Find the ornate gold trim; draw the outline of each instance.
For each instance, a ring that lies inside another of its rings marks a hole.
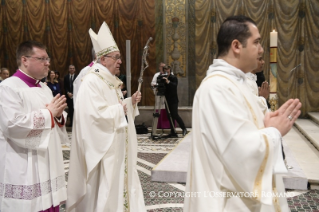
[[[277,197],[278,192],[276,188],[276,180],[275,176],[273,176],[273,180],[272,184],[273,188],[273,201],[274,207],[276,212],[281,212],[281,209],[279,200],[278,195]]]
[[[260,200],[262,195],[262,179],[265,169],[265,168],[267,164],[269,153],[269,142],[266,136],[264,135],[263,135],[265,142],[266,146],[266,150],[264,158],[258,171],[257,174],[254,185],[254,189],[253,190],[255,194],[257,194],[255,198],[258,200]]]
[[[124,188],[123,195],[124,199],[123,210],[125,212],[129,212],[130,210],[129,197],[128,180],[128,129],[126,126],[125,128],[126,137],[125,142],[125,161],[124,178]]]
[[[106,55],[110,53],[115,51],[119,51],[118,47],[116,46],[111,46],[107,48],[100,51],[96,54],[98,58],[104,55]]]
[[[276,63],[277,61],[277,47],[270,47],[270,63]]]

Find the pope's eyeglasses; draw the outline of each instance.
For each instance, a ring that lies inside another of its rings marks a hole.
[[[109,56],[105,55],[104,57],[108,57],[114,59],[115,61],[119,60],[123,60],[122,59],[121,55]]]

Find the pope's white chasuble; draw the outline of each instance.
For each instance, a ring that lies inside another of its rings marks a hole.
[[[131,102],[131,98],[124,99],[120,89],[121,81],[110,73],[105,67],[100,64],[95,64],[83,80],[78,93],[75,108],[74,122],[71,149],[70,168],[68,186],[68,191],[67,210],[72,212],[87,211],[97,212],[110,211],[114,212],[129,211],[146,211],[144,203],[144,199],[138,174],[136,169],[137,153],[137,140],[134,122],[134,114],[138,115],[138,109],[133,107]],[[127,107],[127,121],[120,101],[126,102]]]

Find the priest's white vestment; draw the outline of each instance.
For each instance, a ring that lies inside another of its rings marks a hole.
[[[285,195],[282,178],[275,173],[285,169],[281,153],[281,136],[278,130],[274,128],[264,128],[264,116],[257,103],[256,99],[247,84],[245,74],[240,70],[230,65],[222,59],[215,59],[213,64],[209,68],[207,75],[196,92],[194,99],[192,119],[192,146],[189,163],[184,206],[184,212],[205,211],[262,211],[266,212],[279,211],[289,211],[287,202],[285,197],[279,197]]]
[[[120,87],[122,82],[116,77],[111,74],[107,68],[97,63],[85,77],[79,90],[76,102],[74,120],[71,149],[70,166],[68,185],[68,191],[67,210],[74,212],[99,212],[146,211],[139,177],[136,169],[137,153],[137,140],[134,122],[134,114],[138,115],[138,109],[133,107],[130,98],[123,100],[127,105],[127,113],[128,123],[126,120],[123,107],[119,102],[123,97]]]
[[[23,81],[19,78],[14,76],[7,79],[0,84],[0,171],[0,212],[30,211],[34,212],[45,210],[52,206],[59,206],[59,203],[66,200],[66,195],[65,178],[61,142],[66,143],[68,139],[65,126],[60,127],[56,124],[52,129],[52,120],[51,115],[45,105],[50,103],[53,97],[52,92],[45,84],[40,83],[41,87],[30,87]],[[63,119],[66,120],[66,112]]]

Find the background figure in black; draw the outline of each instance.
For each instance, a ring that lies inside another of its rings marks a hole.
[[[263,83],[266,82],[265,79],[264,73],[263,72],[264,62],[265,62],[262,57],[260,59],[259,57],[259,62],[258,69],[260,69],[256,71],[257,81],[256,81],[258,88],[262,88],[263,87]],[[270,108],[270,105],[268,101],[269,95],[269,90],[268,92],[263,89],[261,91],[260,89],[259,96],[263,96],[266,100],[268,108]]]
[[[127,98],[127,94],[126,81],[126,75],[120,73],[122,72],[119,70],[118,71],[115,75],[123,82],[123,83],[121,87],[121,90],[124,98]]]
[[[55,77],[56,75],[55,79],[58,81],[61,92],[61,95],[65,94],[64,93],[64,88],[63,90],[64,85],[63,87],[63,81],[60,76],[60,73],[57,71],[55,71]]]
[[[47,81],[47,86],[51,89],[53,96],[57,96],[55,95],[60,94],[62,97],[62,94],[59,83],[58,82],[56,79],[56,74],[54,70],[50,70],[48,74]]]
[[[74,110],[73,99],[73,83],[75,79],[77,76],[75,73],[75,67],[74,65],[70,65],[69,68],[69,74],[65,76],[64,81],[64,90],[67,98],[68,114],[68,118],[70,119],[70,123],[69,126],[72,127],[73,121],[73,114]]]
[[[265,81],[265,77],[263,71],[262,71],[258,73],[256,73],[257,77],[257,81],[256,82],[259,88],[260,86],[261,88],[262,83]]]
[[[172,117],[173,123],[175,123],[175,119],[181,128],[183,136],[185,136],[187,132],[185,125],[178,113],[178,102],[179,102],[177,93],[177,89],[178,81],[177,77],[171,74],[171,67],[169,66],[165,66],[163,71],[167,73],[167,77],[162,78],[166,80],[165,87],[165,97]],[[170,122],[171,133],[167,136],[170,137],[177,137],[177,136],[174,132],[174,127]]]

